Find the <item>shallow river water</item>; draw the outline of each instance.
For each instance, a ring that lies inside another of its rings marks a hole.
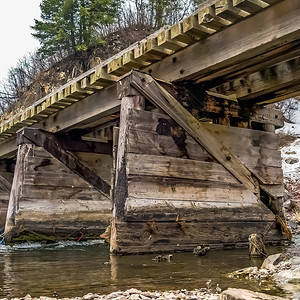
[[[143,290],[162,290],[193,289],[207,287],[208,280],[212,280],[210,285],[213,290],[218,285],[223,289],[230,287],[249,288],[253,290],[262,291],[272,294],[284,295],[283,291],[271,283],[260,285],[256,281],[228,278],[226,274],[241,268],[252,266],[261,266],[262,260],[249,260],[247,249],[210,251],[206,256],[197,257],[190,253],[174,253],[172,262],[160,262],[153,260],[156,255],[122,256],[110,256],[108,246],[100,241],[87,242],[68,242],[49,245],[33,244],[25,244],[12,247],[8,246],[0,246],[0,298],[7,297],[19,297],[28,294],[32,296],[53,296],[53,292],[60,297],[67,297],[82,296],[90,292],[100,294],[105,294],[119,290],[125,290],[132,287]],[[279,247],[268,248],[268,254],[277,253],[283,249]]]

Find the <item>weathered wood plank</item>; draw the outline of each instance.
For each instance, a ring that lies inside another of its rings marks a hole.
[[[48,239],[53,241],[61,239],[66,240],[78,239],[81,235],[80,232],[84,233],[84,237],[91,238],[97,238],[101,232],[103,232],[110,222],[111,215],[107,213],[82,211],[72,212],[55,212],[52,214],[48,212],[35,212],[31,210],[27,211],[24,211],[22,215],[18,215],[16,219],[17,236],[14,237],[14,240],[22,241],[23,234],[28,234],[34,235],[34,239],[44,241]]]
[[[208,201],[231,202],[253,201],[253,199],[258,199],[250,191],[240,185],[208,181],[202,181],[186,179],[178,179],[166,177],[144,177],[128,176],[128,196],[130,197],[146,199],[184,200],[191,201]]]
[[[115,180],[113,200],[113,218],[111,226],[111,237],[110,248],[113,253],[118,247],[118,242],[116,229],[115,224],[118,220],[122,220],[124,216],[125,210],[125,205],[126,199],[128,195],[128,186],[126,170],[126,156],[128,140],[128,130],[129,110],[133,108],[140,109],[145,109],[145,101],[143,97],[139,96],[133,96],[131,97],[126,97],[122,98],[120,117],[120,121],[118,137],[118,145],[116,161],[115,170]]]
[[[283,197],[284,197],[284,185],[282,184],[278,184],[280,185],[261,185],[261,188],[268,194],[272,197],[276,199]]]
[[[281,167],[268,167],[255,165],[255,166],[248,165],[249,170],[255,175],[262,184],[270,185],[274,185],[282,184],[283,182],[283,172]]]
[[[169,49],[173,51],[177,51],[187,46],[187,44],[176,41],[171,39],[171,34],[169,29],[165,30],[164,30],[159,33],[158,32],[157,41],[157,45],[167,49]]]
[[[267,7],[268,7],[268,4],[266,2],[259,0],[233,0],[233,6],[243,10],[249,13],[253,14],[258,12]]]
[[[79,126],[82,127],[86,124],[92,123],[93,121],[98,120],[120,110],[120,101],[118,100],[117,89],[117,85],[115,84],[94,94],[89,96],[84,99],[61,111],[54,116],[50,116],[44,123],[42,129],[53,132],[59,132],[63,131],[67,129],[71,129],[75,124],[78,129]]]
[[[212,222],[245,221],[274,221],[275,217],[263,203],[253,200],[253,202],[245,202],[241,203],[237,202],[199,201],[195,201],[169,200],[145,199],[128,198],[126,202],[126,216],[125,218],[127,222],[143,222],[152,221],[156,222],[175,221],[183,221],[188,222],[193,221]]]
[[[114,196],[113,200],[114,202],[114,218],[121,218],[124,214],[124,208],[126,199],[128,192],[127,185],[126,162],[126,155],[128,139],[128,129],[129,111],[131,108],[135,108],[140,109],[144,108],[145,103],[143,98],[139,96],[134,96],[130,97],[126,97],[122,99],[120,118],[119,135],[118,148],[116,166],[116,174]]]
[[[278,148],[278,136],[274,133],[263,132],[255,130],[245,128],[241,128],[230,126],[224,126],[216,124],[211,124],[202,122],[203,126],[207,129],[211,131],[214,135],[228,146],[237,144],[239,146],[243,144],[245,148],[248,147],[257,147],[275,150],[279,149]],[[131,118],[129,122],[130,128],[132,130],[141,130],[156,133],[167,135],[170,127],[174,126],[174,122],[170,122],[171,118],[165,114],[158,113],[146,111],[138,111],[132,110],[131,114]],[[159,131],[158,124],[164,129],[163,132]],[[190,136],[191,135],[186,134],[188,141]]]
[[[200,24],[209,28],[211,28],[217,30],[230,25],[231,23],[230,21],[225,19],[218,16],[216,16],[216,13],[215,6],[209,6],[205,8],[200,10],[198,14],[198,18],[199,24]]]
[[[111,203],[102,195],[95,190],[89,188],[81,189],[79,188],[72,191],[70,187],[66,192],[66,187],[62,188],[58,187],[57,190],[43,187],[39,189],[32,186],[27,185],[23,195],[19,202],[20,216],[26,211],[33,211],[37,213],[48,212],[50,215],[56,212],[60,213],[65,212],[72,212],[74,213],[84,211],[90,212],[91,216],[95,212],[111,214]],[[30,190],[34,191],[31,196]],[[40,197],[43,193],[45,197]]]
[[[2,174],[5,172],[0,172],[0,186],[1,190],[5,191],[9,193],[10,193],[12,185],[12,183],[6,178],[5,174]]]
[[[235,22],[239,20],[248,16],[250,14],[246,12],[233,5],[233,0],[217,0],[215,4],[216,11],[216,15],[225,19],[231,22]]]
[[[274,133],[266,132],[244,128],[224,126],[216,124],[209,124],[203,123],[203,126],[212,133],[213,133],[215,137],[223,143],[229,146],[234,147],[238,147],[234,145],[237,145],[247,147],[247,146],[262,147],[267,149],[278,150],[278,135]]]
[[[224,183],[233,183],[238,184],[238,181],[220,164],[212,162],[206,162],[187,159],[179,158],[174,158],[154,155],[142,154],[133,154],[127,153],[127,172],[128,176],[152,176],[178,178],[209,181],[220,181]]]
[[[119,111],[120,109],[120,101],[118,100],[117,85],[115,84],[94,94],[89,96],[82,100],[68,107],[54,115],[52,115],[42,122],[35,124],[35,127],[52,132],[60,132],[68,130],[74,127],[82,127],[89,126],[92,122],[97,121]],[[0,152],[1,157],[9,157],[10,155],[14,155],[17,149],[15,138],[1,143]]]
[[[108,183],[110,184],[111,182],[111,172],[113,167],[113,163],[112,156],[110,155],[105,155],[89,153],[75,153],[76,157],[78,157],[80,161],[82,161],[89,169]]]
[[[227,147],[236,155],[259,180],[262,184],[281,184],[283,180],[283,175],[281,167],[281,155],[279,150],[278,152],[278,136],[274,133],[257,131],[257,130],[244,129],[235,127],[229,127],[218,125],[210,126],[204,123],[204,126],[216,136],[218,140],[222,142]],[[265,146],[265,148],[259,148],[262,142]]]
[[[256,109],[254,113],[250,116],[250,122],[252,122],[252,121],[264,124],[271,124],[275,126],[276,128],[280,128],[284,126],[284,119],[282,111],[273,108],[267,107],[262,107],[257,109]]]
[[[4,226],[6,221],[6,217],[7,211],[10,195],[12,184],[13,178],[13,174],[12,172],[8,172],[8,163],[5,161],[0,161],[0,228]]]
[[[62,138],[58,137],[58,139],[61,143],[63,149],[72,152],[82,152],[102,154],[112,155],[112,150],[111,146],[107,143],[99,142],[76,140],[68,140],[68,136],[63,136]]]
[[[205,161],[211,162],[215,160],[207,153],[188,135],[187,135],[181,148],[176,143],[176,137],[161,135],[154,132],[141,130],[130,130],[128,137],[128,146],[127,151],[130,153],[136,153],[152,155],[164,155],[174,157],[188,158],[196,160]]]
[[[187,34],[196,39],[205,37],[206,36],[215,32],[215,30],[214,29],[208,28],[199,24],[198,19],[198,15],[193,15],[187,18],[186,18],[182,21],[183,33]]]

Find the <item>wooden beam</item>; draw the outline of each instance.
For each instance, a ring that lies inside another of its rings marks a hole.
[[[250,67],[255,71],[253,66],[263,61],[267,64],[270,57],[264,54],[273,51],[298,39],[300,34],[300,2],[292,0],[285,0],[243,21],[214,34],[208,37],[200,43],[196,43],[168,57],[163,60],[143,69],[145,71],[152,70],[151,75],[166,81],[173,81],[191,79],[195,79],[203,81],[213,80],[241,70]],[[280,53],[273,52],[273,57],[280,61]],[[243,65],[238,65],[243,62]]]
[[[2,189],[9,193],[10,193],[12,185],[5,177],[1,175],[1,172],[0,175],[0,185]]]
[[[269,4],[261,0],[233,0],[233,4],[234,6],[247,12],[253,14],[258,12],[267,7],[268,7]]]
[[[246,187],[254,193],[257,193],[257,187],[252,178],[251,172],[242,164],[240,160],[225,147],[194,117],[171,95],[156,82],[151,76],[134,71],[132,74],[132,80],[131,85],[146,98],[165,112],[185,130],[209,153],[231,173],[236,178]]]
[[[254,111],[250,116],[250,122],[254,121],[255,122],[263,124],[271,124],[275,126],[276,128],[280,128],[284,126],[284,119],[282,111],[278,109],[267,107],[257,107]]]
[[[117,83],[111,86],[101,90],[94,94],[89,96],[82,100],[77,102],[61,111],[48,117],[47,119],[34,124],[34,128],[40,128],[47,131],[55,133],[58,132],[66,132],[75,128],[84,128],[96,121],[97,122],[104,118],[108,117],[110,115],[120,111],[121,102],[118,99]],[[10,139],[0,142],[0,157],[2,158],[14,156],[17,150],[16,135]]]
[[[112,146],[108,143],[89,141],[85,141],[81,140],[79,141],[69,140],[65,140],[61,137],[58,137],[60,138],[56,138],[61,142],[61,144],[64,150],[72,152],[81,152],[94,153],[101,154],[112,155]]]
[[[139,96],[129,96],[127,97],[123,97],[122,100],[120,116],[120,125],[119,130],[117,134],[118,138],[118,145],[116,145],[117,149],[114,149],[116,157],[115,167],[115,180],[113,200],[113,218],[111,227],[112,231],[110,242],[110,248],[111,252],[119,252],[118,239],[118,231],[116,227],[116,223],[124,219],[125,211],[125,206],[128,195],[127,163],[127,150],[129,130],[130,109],[135,109],[140,110],[145,108],[145,101],[143,97]]]
[[[300,85],[300,57],[276,65],[266,69],[262,71],[256,72],[245,77],[234,80],[231,85],[233,90],[227,92],[231,93],[229,94],[235,93],[239,101],[246,101],[254,99],[256,103],[264,102],[268,100],[272,100],[275,101],[276,96],[276,92],[280,93],[281,97],[290,91],[288,88],[296,87],[298,90]]]
[[[9,158],[14,156],[17,150],[16,139],[15,135],[14,137],[11,138],[0,142],[0,157],[3,158]]]
[[[43,122],[35,125],[35,127],[38,127],[47,131],[56,132],[65,132],[74,128],[81,128],[88,124],[114,113],[120,111],[120,107],[121,103],[118,99],[117,84],[115,84],[102,90],[92,95],[91,95],[54,115],[49,117]]]
[[[105,196],[110,197],[110,185],[84,165],[79,161],[77,157],[70,153],[65,150],[60,141],[52,134],[48,132],[39,129],[31,128],[24,128],[18,132],[18,142],[21,144],[24,138],[27,139],[38,146],[41,147],[57,159],[72,171],[83,179],[89,183]]]

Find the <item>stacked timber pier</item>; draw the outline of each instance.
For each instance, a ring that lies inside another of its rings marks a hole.
[[[259,233],[270,243],[281,243],[288,236],[282,211],[283,179],[278,140],[275,129],[283,126],[283,115],[271,104],[300,94],[299,76],[300,56],[300,2],[292,0],[223,0],[206,2],[198,11],[174,26],[162,29],[84,74],[2,123],[0,129],[0,226],[5,225],[5,240],[9,242],[31,239],[46,240],[89,238],[99,237],[106,229],[105,239],[110,242],[112,252],[125,254],[167,251],[188,251],[200,244],[207,244],[214,248],[226,248],[248,245],[248,234]]]

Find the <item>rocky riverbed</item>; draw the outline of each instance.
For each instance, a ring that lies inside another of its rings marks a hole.
[[[199,289],[191,291],[183,290],[172,291],[162,292],[144,292],[133,288],[122,292],[123,291],[114,292],[108,295],[100,295],[91,293],[87,294],[82,297],[68,298],[64,298],[61,300],[156,300],[223,300],[283,300],[284,298],[269,295],[251,291],[243,289],[237,289],[231,288],[219,293],[214,293],[208,289]],[[41,297],[37,298],[33,298],[29,295],[24,296],[26,297],[20,298],[13,298],[13,300],[57,300],[57,298]],[[9,300],[5,298],[1,300]]]

